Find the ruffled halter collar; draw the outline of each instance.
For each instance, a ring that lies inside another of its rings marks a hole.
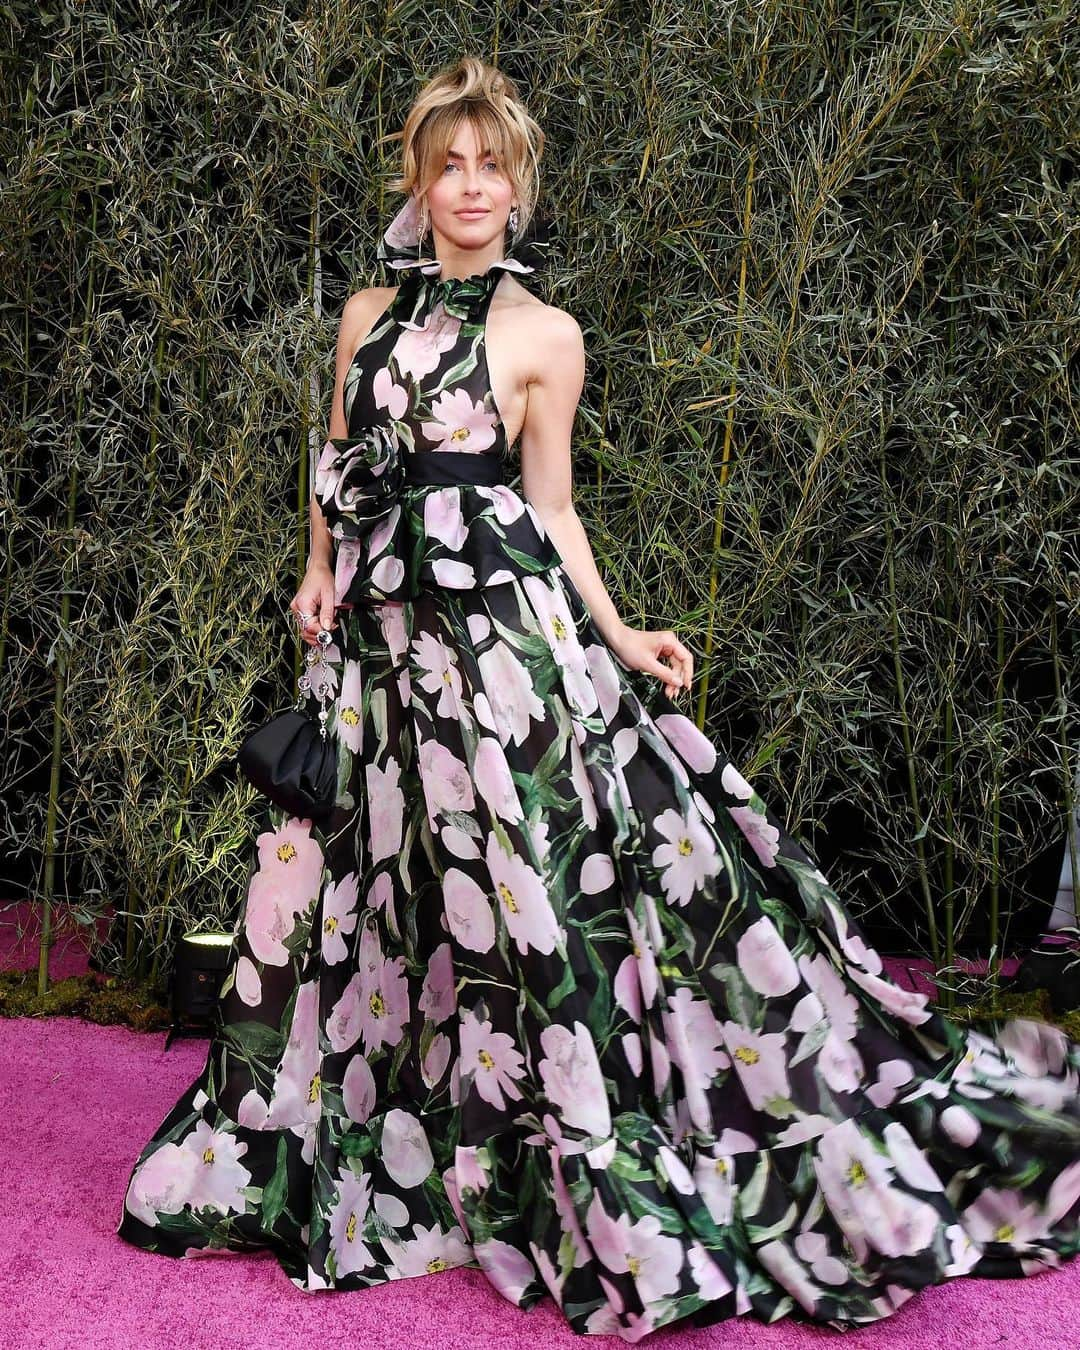
[[[419,293],[415,296],[414,313],[440,302],[448,313],[464,319],[493,291],[503,270],[526,276],[540,272],[546,263],[550,234],[547,224],[534,216],[526,229],[517,239],[507,242],[503,257],[492,262],[484,270],[459,278],[441,276],[442,261],[434,255],[431,232],[426,233],[422,247],[418,241],[419,214],[415,198],[410,194],[384,232],[377,248],[377,258],[400,277],[402,284],[415,285]]]

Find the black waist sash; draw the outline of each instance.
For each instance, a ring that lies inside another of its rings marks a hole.
[[[493,486],[505,483],[502,454],[496,453],[429,450],[405,451],[402,456],[406,481],[414,485],[472,485]]]

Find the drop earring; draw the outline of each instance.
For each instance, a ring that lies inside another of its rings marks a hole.
[[[510,210],[508,221],[508,225],[512,233],[516,233],[519,220],[518,208],[516,205]]]

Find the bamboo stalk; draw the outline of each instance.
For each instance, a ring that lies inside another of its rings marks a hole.
[[[703,643],[704,667],[699,684],[695,722],[699,729],[704,729],[708,698],[714,642],[714,617],[716,613],[719,593],[719,556],[722,545],[725,519],[725,490],[732,460],[733,428],[736,404],[738,372],[745,311],[747,280],[747,262],[749,250],[755,167],[758,145],[761,99],[767,66],[768,34],[760,51],[757,88],[758,96],[751,125],[751,140],[744,191],[742,226],[739,254],[739,271],[734,340],[721,458],[720,480],[712,541],[712,555],[709,570],[707,618]]]
[[[900,716],[910,806],[916,828],[914,838],[919,886],[922,893],[932,960],[936,969],[940,968],[940,946],[925,847],[925,826],[922,814],[917,776],[901,649],[901,632],[896,584],[895,559],[895,534],[889,509],[885,513],[885,552],[887,572],[887,593],[889,608],[889,623],[897,708]],[[879,468],[883,499],[888,501],[889,493],[886,469],[884,426],[880,437]]]

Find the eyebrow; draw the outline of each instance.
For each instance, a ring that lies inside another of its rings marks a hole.
[[[464,155],[457,151],[451,149],[447,151],[447,156],[457,159],[463,159]],[[489,147],[483,149],[480,153],[480,158],[493,154],[493,151]]]

